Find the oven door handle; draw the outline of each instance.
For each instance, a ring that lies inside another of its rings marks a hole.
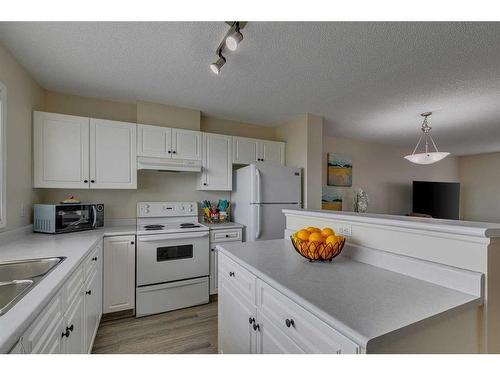
[[[201,238],[209,236],[209,232],[197,232],[195,233],[184,233],[170,234],[152,235],[142,236],[138,236],[138,241],[141,242],[156,242],[166,240],[188,239],[189,238]]]

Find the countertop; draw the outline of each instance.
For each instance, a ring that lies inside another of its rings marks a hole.
[[[216,223],[212,224],[208,223],[204,223],[202,224],[210,228],[210,230],[229,229],[239,229],[243,228],[243,225],[236,223],[232,222],[229,222],[225,223]]]
[[[403,228],[462,235],[485,238],[500,237],[500,223],[493,223],[469,221],[427,218],[396,215],[361,213],[341,211],[315,210],[303,209],[283,209],[284,216],[295,215],[305,217],[311,217],[323,219],[330,219],[355,223],[372,224],[390,226]]]
[[[13,307],[2,316],[0,316],[0,353],[8,352],[16,343],[19,338],[56,293],[93,247],[106,236],[134,235],[137,227],[133,226],[118,226],[95,230],[69,233],[65,234],[50,234],[32,233],[25,235],[18,239],[0,246],[0,261],[18,260],[36,258],[58,256],[64,256],[67,258],[62,262],[37,285],[31,290]]]
[[[217,246],[218,250],[242,265],[259,278],[281,292],[360,345],[366,348],[391,336],[403,333],[426,320],[457,310],[480,305],[482,300],[477,296],[467,294],[370,265],[354,261],[346,257],[340,256],[330,263],[311,263],[297,254],[288,240],[272,240],[242,243],[224,243]]]

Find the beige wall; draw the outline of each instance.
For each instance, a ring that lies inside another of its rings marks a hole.
[[[256,138],[261,139],[276,140],[276,128],[271,126],[264,126],[256,124],[247,123],[229,120],[221,119],[204,115],[201,115],[201,131],[220,134]]]
[[[458,169],[458,157],[449,157],[433,165],[421,166],[413,164],[403,158],[410,150],[394,146],[325,136],[323,140],[323,185],[326,185],[326,158],[327,152],[343,154],[351,157],[353,164],[353,188],[343,187],[328,187],[334,191],[339,191],[343,196],[343,210],[352,211],[352,205],[353,189],[362,188],[367,192],[370,201],[368,211],[373,213],[406,214],[412,211],[412,180],[428,180],[450,182],[457,182],[459,178]]]
[[[459,175],[461,184],[462,216],[464,220],[482,221],[495,222],[500,223],[500,153],[485,154],[469,156],[463,156],[459,158]]]
[[[184,108],[163,104],[139,101],[137,104],[137,122],[143,124],[195,130],[200,130],[200,120],[201,112],[198,110]]]
[[[303,168],[302,200],[304,208],[315,209],[319,209],[321,204],[321,191],[322,169],[321,165],[322,155],[322,143],[323,121],[321,117],[308,114],[301,114],[296,116],[293,120],[286,124],[276,128],[276,135],[277,139],[286,143],[285,148],[287,166]]]
[[[37,193],[32,188],[32,111],[43,109],[43,91],[38,85],[16,61],[7,49],[0,45],[0,81],[7,87],[7,106],[6,139],[7,154],[6,163],[6,227],[2,230],[11,230],[27,225],[31,222],[31,209],[33,202],[38,201]],[[25,216],[21,218],[21,205],[25,206]]]

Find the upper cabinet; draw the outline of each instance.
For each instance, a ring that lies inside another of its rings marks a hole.
[[[89,118],[41,112],[34,112],[34,187],[39,188],[89,188],[90,175],[89,170]]]
[[[90,176],[91,188],[104,189],[137,189],[137,184],[136,139],[136,124],[106,120],[90,119]]]
[[[180,129],[176,129],[158,126],[139,124],[138,127],[137,148],[138,156],[168,158],[188,160],[202,160],[202,133],[198,131]]]
[[[223,135],[203,133],[203,147],[202,172],[200,176],[198,190],[205,190],[232,191],[232,137]]]
[[[40,112],[34,112],[34,188],[77,188],[86,189],[93,188],[126,189],[137,189],[136,138],[136,124],[114,121],[91,119],[82,117]]]
[[[233,137],[233,163],[238,164],[248,164],[256,162],[265,162],[284,165],[285,163],[285,145],[283,142],[279,142],[256,139],[241,137]]]

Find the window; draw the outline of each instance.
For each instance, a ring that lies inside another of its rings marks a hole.
[[[6,227],[6,201],[5,197],[6,187],[6,119],[6,87],[0,81],[0,228]]]

